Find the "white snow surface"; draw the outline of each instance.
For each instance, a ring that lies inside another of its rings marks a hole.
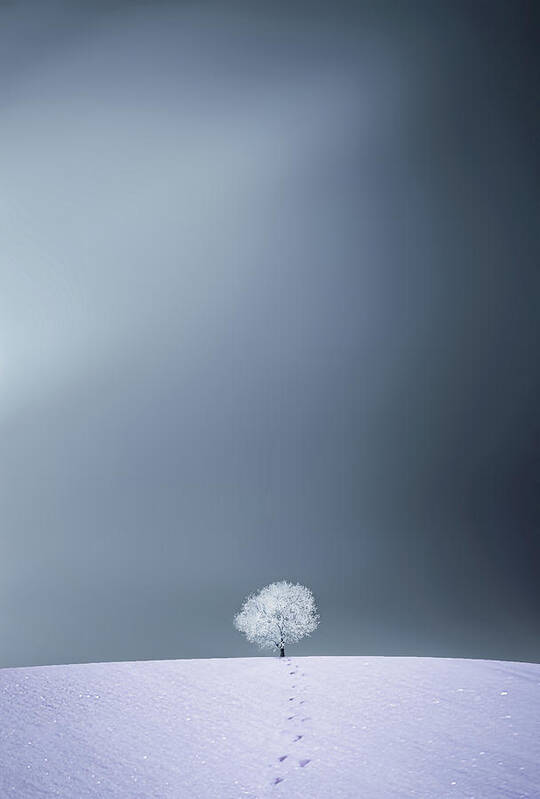
[[[448,659],[361,657],[258,658],[109,663],[6,669],[0,671],[0,798],[35,799],[43,797],[129,799],[255,799],[259,797],[377,799],[388,797],[495,799],[502,797],[539,799],[540,795],[540,664]]]

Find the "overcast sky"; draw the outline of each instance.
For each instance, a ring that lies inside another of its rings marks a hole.
[[[232,618],[246,594],[277,578],[299,581],[314,589],[322,625],[295,653],[449,656],[540,660],[540,456],[539,363],[540,318],[537,10],[532,2],[407,2],[323,3],[0,2],[0,537],[0,666],[259,654],[233,629]]]

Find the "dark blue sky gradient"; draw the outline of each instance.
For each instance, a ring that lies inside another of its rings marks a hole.
[[[0,563],[0,666],[90,661],[257,655],[231,626],[245,594],[283,577],[309,585],[320,603],[321,629],[295,649],[300,654],[383,654],[540,660],[538,567],[540,518],[538,97],[537,10],[528,2],[302,4],[264,8],[262,3],[9,2],[0,6],[2,167],[0,293],[0,492],[3,554]]]

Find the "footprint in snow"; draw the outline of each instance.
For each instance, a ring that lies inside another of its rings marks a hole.
[[[292,716],[289,716],[287,720],[292,720],[296,717],[294,715],[290,715]]]
[[[310,759],[305,758],[307,759],[303,759],[299,760],[299,764],[301,768],[304,768],[308,763],[309,765]]]
[[[278,784],[284,781],[284,778],[282,777],[276,777],[273,782],[274,785]]]
[[[294,738],[293,742],[296,742],[302,739],[303,737],[303,735],[298,735]]]
[[[282,762],[289,756],[285,754],[285,755],[279,757],[278,759],[281,763]]]
[[[305,717],[301,719],[302,722],[306,722],[312,719],[310,718],[312,717]]]

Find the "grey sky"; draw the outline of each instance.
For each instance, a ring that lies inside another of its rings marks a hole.
[[[3,555],[0,564],[0,665],[256,654],[231,627],[244,595],[279,577],[310,585],[320,603],[321,627],[298,651],[325,654],[404,654],[539,659],[538,537],[540,476],[537,347],[539,328],[538,209],[535,90],[534,11],[530,3],[387,3],[258,9],[257,4],[97,3],[13,2],[0,6],[2,64],[0,238],[0,487]]]

